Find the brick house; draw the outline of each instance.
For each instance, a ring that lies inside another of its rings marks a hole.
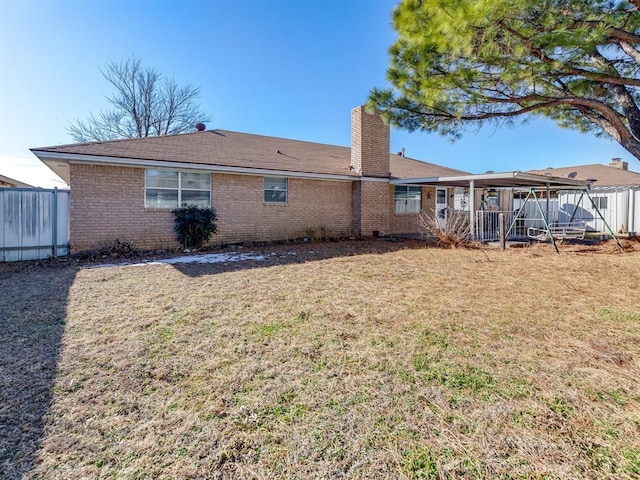
[[[366,113],[363,106],[352,110],[352,148],[220,130],[201,131],[186,134],[86,143],[31,149],[34,154],[71,186],[70,243],[74,252],[95,248],[103,242],[117,239],[129,241],[138,248],[156,248],[176,246],[171,209],[186,203],[215,207],[218,215],[218,232],[212,239],[213,243],[284,240],[303,237],[314,231],[321,231],[333,236],[352,235],[372,236],[418,232],[417,217],[419,212],[438,208],[437,200],[451,196],[447,189],[425,186],[398,185],[398,179],[441,177],[464,174],[457,170],[408,158],[401,154],[390,154],[389,129],[378,116]]]

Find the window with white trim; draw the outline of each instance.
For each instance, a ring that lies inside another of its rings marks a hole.
[[[147,169],[145,173],[145,207],[149,208],[172,209],[188,205],[195,205],[201,207],[211,207],[211,174],[163,170],[155,170]]]
[[[287,178],[268,177],[264,177],[264,203],[287,203]]]
[[[421,209],[421,186],[395,186],[394,191],[394,202],[395,206],[394,211],[397,214],[420,213]]]

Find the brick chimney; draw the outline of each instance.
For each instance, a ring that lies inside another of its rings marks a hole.
[[[351,166],[352,172],[364,178],[352,182],[352,227],[354,231],[363,236],[384,236],[389,234],[391,203],[389,179],[390,139],[389,127],[385,125],[379,115],[368,114],[362,105],[351,110],[352,126]]]
[[[351,168],[357,175],[389,178],[390,130],[379,115],[366,113],[364,106],[358,106],[351,111]]]
[[[612,158],[609,164],[609,166],[627,171],[628,169],[628,162],[622,161],[622,159],[620,158]]]

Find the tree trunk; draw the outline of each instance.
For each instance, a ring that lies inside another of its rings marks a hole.
[[[636,158],[640,161],[640,140],[630,136],[619,141],[620,145],[624,148]]]

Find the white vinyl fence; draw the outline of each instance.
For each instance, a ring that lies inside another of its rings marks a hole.
[[[29,260],[68,255],[69,251],[69,191],[53,189],[0,188],[0,225],[2,229],[0,233],[0,261],[10,261]]]
[[[585,195],[580,202],[580,192],[568,191],[559,191],[560,211],[568,218],[569,213],[576,209],[575,219],[583,223],[589,231],[596,231],[603,232],[608,231],[604,222],[615,232],[619,231],[638,232],[640,228],[640,187],[597,187],[590,190],[589,194],[603,218],[599,216],[592,203]]]

